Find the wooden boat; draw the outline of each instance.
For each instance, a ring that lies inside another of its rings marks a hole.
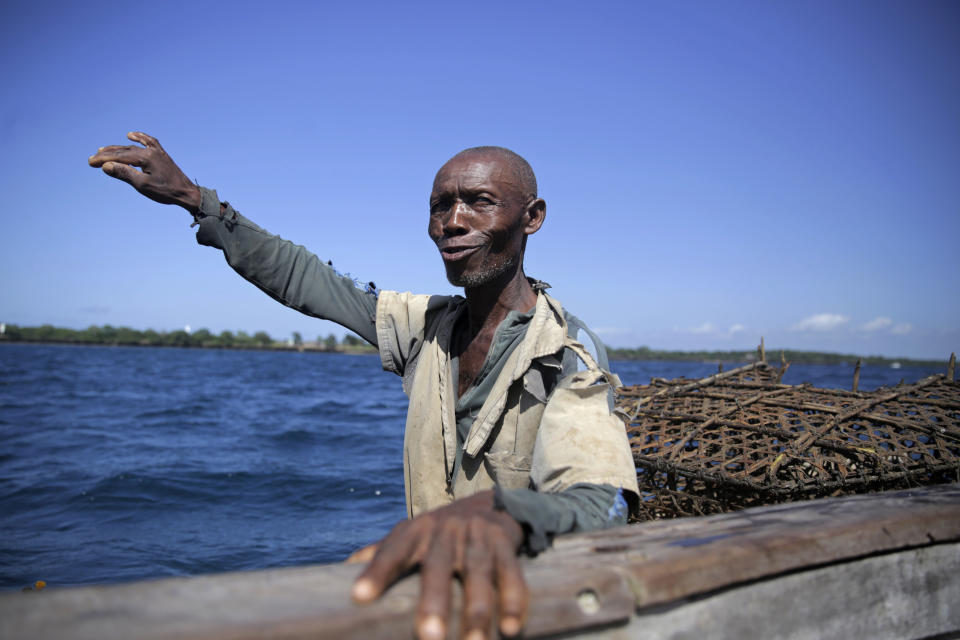
[[[960,632],[960,485],[952,484],[909,490],[765,506],[716,515],[658,521],[558,539],[554,548],[524,563],[532,601],[523,637],[646,638],[948,638]],[[360,567],[341,564],[195,577],[0,595],[0,637],[40,639],[185,638],[379,639],[411,637],[419,578],[407,577],[371,606],[356,606],[349,600],[349,588]]]

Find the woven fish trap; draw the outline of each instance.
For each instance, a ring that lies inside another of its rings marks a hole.
[[[777,369],[763,361],[698,380],[654,378],[649,385],[623,387],[617,390],[616,412],[624,418],[637,469],[641,500],[637,521],[709,514],[789,501],[960,481],[960,387],[951,374],[930,376],[916,383],[864,392],[816,388],[809,385],[785,385],[780,382],[787,365]]]

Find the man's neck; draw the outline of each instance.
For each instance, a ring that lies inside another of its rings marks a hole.
[[[482,333],[491,336],[499,325],[510,311],[528,312],[536,303],[537,295],[524,275],[522,265],[518,266],[494,281],[478,287],[465,288],[469,325],[469,332],[472,337]]]

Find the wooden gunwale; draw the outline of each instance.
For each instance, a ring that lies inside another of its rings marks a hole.
[[[665,613],[720,603],[712,612],[715,627],[700,629],[722,635],[724,614],[732,626],[747,624],[759,632],[791,611],[759,611],[756,619],[743,620],[744,607],[727,605],[729,598],[786,598],[800,611],[826,588],[844,587],[851,598],[850,610],[831,613],[844,628],[888,638],[893,627],[900,634],[910,619],[890,627],[889,611],[903,604],[885,599],[909,597],[913,591],[924,617],[919,636],[960,630],[960,610],[939,604],[960,599],[960,487],[955,483],[912,490],[766,506],[711,516],[659,521],[559,538],[552,549],[523,563],[532,598],[524,637],[577,636],[604,638],[669,636],[677,622],[660,623]],[[403,579],[375,604],[361,607],[349,602],[349,585],[360,569],[357,565],[328,565],[186,578],[176,578],[121,585],[70,588],[0,595],[0,637],[121,638],[410,638],[417,595],[417,577]],[[861,582],[874,573],[885,576],[881,582],[867,586]],[[928,592],[911,585],[928,580]],[[855,576],[857,584],[844,584],[845,576]],[[455,613],[450,638],[457,633]],[[924,567],[920,577],[911,567]],[[458,587],[454,607],[460,608]]]

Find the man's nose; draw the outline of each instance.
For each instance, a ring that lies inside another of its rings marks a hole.
[[[467,232],[466,219],[467,214],[466,210],[466,206],[464,202],[458,200],[453,205],[450,212],[445,221],[443,230],[445,235],[461,235]]]

